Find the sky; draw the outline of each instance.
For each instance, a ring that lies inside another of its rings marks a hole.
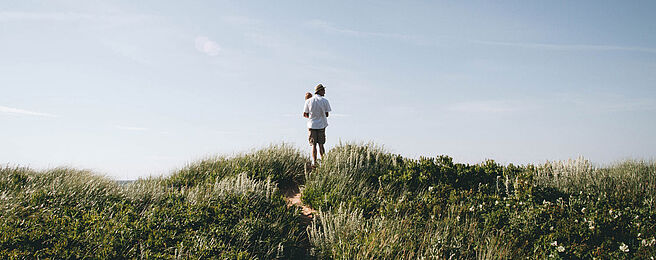
[[[169,174],[189,163],[216,155],[228,156],[284,142],[308,153],[306,121],[302,117],[303,95],[322,82],[332,109],[326,134],[328,149],[344,142],[373,142],[391,152],[410,157],[448,155],[458,162],[475,164],[490,158],[500,163],[533,164],[582,156],[600,166],[628,159],[654,160],[656,154],[656,1],[192,1],[50,1],[10,0],[0,2],[0,164],[45,169],[64,166],[91,170],[111,178],[124,180]]]

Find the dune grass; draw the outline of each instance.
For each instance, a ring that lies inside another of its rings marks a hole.
[[[603,167],[596,166],[584,159],[550,162],[539,165],[501,165],[491,160],[472,165],[453,162],[449,156],[409,158],[389,153],[378,145],[345,143],[330,150],[319,167],[311,172],[303,172],[308,158],[292,146],[281,144],[233,156],[218,156],[194,162],[166,176],[142,179],[124,185],[88,171],[64,168],[39,171],[18,167],[0,167],[0,258],[34,259],[39,258],[131,258],[308,259],[514,259],[518,258],[541,259],[649,259],[656,256],[656,214],[654,202],[656,190],[656,166],[655,162],[627,161]],[[305,225],[297,208],[287,206],[279,190],[302,185],[304,203],[318,210],[311,224]]]
[[[167,177],[140,179],[130,184],[120,185],[116,182],[90,172],[66,168],[60,168],[39,172],[24,168],[0,168],[0,258],[179,258],[262,259],[303,257],[307,255],[307,236],[296,208],[288,207],[278,189],[278,184],[299,181],[294,176],[302,176],[304,158],[290,146],[281,145],[234,157],[196,163]],[[300,170],[291,163],[300,162]]]
[[[307,175],[303,201],[321,211],[308,230],[312,244],[317,250],[319,257],[341,259],[420,259],[427,258],[506,259],[510,258],[553,259],[589,258],[646,259],[656,256],[656,217],[654,210],[654,193],[656,189],[656,166],[653,162],[627,161],[604,167],[596,167],[582,158],[563,162],[550,162],[540,165],[500,165],[491,160],[473,165],[455,163],[447,155],[430,158],[410,159],[388,153],[373,144],[343,144],[333,149],[318,169]]]

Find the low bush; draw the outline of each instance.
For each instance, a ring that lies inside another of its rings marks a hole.
[[[291,183],[299,180],[294,176],[302,175],[304,161],[299,160],[293,150],[286,146],[275,146],[230,160],[234,170],[226,170],[221,163],[212,164],[201,162],[205,170],[224,175],[211,177],[201,176],[207,172],[187,170],[169,177],[150,178],[123,185],[87,171],[63,168],[39,172],[24,168],[1,168],[0,173],[0,258],[112,258],[116,259],[135,258],[203,258],[240,259],[303,258],[308,256],[308,243],[304,225],[296,208],[287,206],[274,180]]]
[[[248,153],[241,154],[231,157],[220,156],[206,159],[191,164],[173,173],[167,180],[168,184],[175,187],[192,187],[200,183],[212,182],[222,179],[227,176],[234,176],[241,173],[247,173],[249,177],[259,180],[266,180],[268,177],[282,187],[287,187],[293,185],[302,184],[304,180],[304,168],[308,160],[299,150],[290,145],[282,143]]]
[[[583,159],[526,166],[500,165],[490,160],[474,165],[455,163],[448,157],[410,159],[387,153],[372,144],[359,145],[345,144],[331,150],[323,164],[307,177],[303,201],[322,210],[308,232],[319,257],[345,259],[381,258],[386,259],[443,258],[477,258],[481,259],[516,258],[558,259],[583,258],[629,258],[646,259],[656,256],[656,217],[654,209],[654,196],[656,189],[656,164],[630,161],[599,169]]]
[[[287,145],[276,145],[260,150],[231,157],[218,157],[193,163],[167,177],[149,178],[126,184],[120,184],[88,171],[60,168],[38,172],[25,168],[0,167],[0,258],[210,258],[233,259],[308,258],[333,259],[517,259],[647,259],[656,258],[656,162],[628,161],[604,167],[598,167],[583,159],[547,163],[540,165],[501,165],[489,159],[477,165],[456,163],[448,156],[413,159],[389,153],[374,144],[341,144],[327,153],[320,166],[311,172],[303,172],[307,159],[296,149]],[[304,183],[302,201],[319,211],[307,226],[296,208],[287,206],[278,189]]]

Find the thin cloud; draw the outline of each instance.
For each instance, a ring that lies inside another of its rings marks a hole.
[[[47,113],[45,113],[32,111],[21,109],[3,106],[0,106],[0,113],[3,113],[11,115],[26,115],[30,116],[49,117],[57,117],[59,116]]]
[[[130,131],[147,131],[148,129],[149,128],[140,127],[130,126],[116,125],[115,127],[118,129]]]
[[[410,35],[394,33],[376,32],[361,31],[349,29],[340,28],[333,25],[332,24],[322,20],[311,20],[306,23],[308,26],[320,29],[324,31],[332,33],[337,33],[357,37],[368,37],[389,38],[401,40],[410,41],[418,44],[423,43],[418,37]]]
[[[656,110],[656,100],[645,98],[638,98],[609,94],[597,95],[593,97],[567,94],[561,94],[560,101],[581,108],[591,111],[606,112],[630,112],[651,111]]]
[[[216,130],[215,133],[222,135],[232,135],[237,134],[240,132],[225,130]]]
[[[200,36],[195,38],[195,47],[197,50],[210,56],[214,56],[218,55],[221,49],[219,45],[215,42],[206,37],[202,36]]]
[[[470,102],[465,102],[455,103],[447,106],[446,109],[450,111],[458,112],[473,113],[508,113],[512,112],[521,111],[534,108],[534,106],[528,105],[521,102],[513,101],[474,101]]]
[[[249,41],[259,45],[262,46],[273,49],[278,49],[284,46],[281,39],[278,35],[274,34],[270,34],[259,32],[248,32],[243,34],[245,38],[249,40]]]
[[[234,25],[247,25],[251,26],[256,25],[260,25],[264,23],[260,20],[244,16],[224,16],[220,18],[225,22]]]
[[[141,50],[134,45],[125,44],[107,40],[104,40],[100,43],[117,55],[128,59],[136,63],[144,65],[151,65],[156,64],[150,60],[143,55]]]
[[[118,23],[126,23],[142,21],[155,18],[151,15],[135,14],[126,14],[122,13],[112,14],[96,14],[90,13],[68,12],[0,12],[0,21],[7,22],[35,21],[48,22],[69,22],[92,21]]]
[[[118,27],[132,26],[158,20],[160,17],[152,15],[128,13],[117,11],[118,12],[104,13],[63,12],[0,12],[0,22],[32,22],[55,23],[75,23],[81,26],[92,28],[99,32],[99,43],[117,55],[131,60],[139,64],[146,65],[152,65],[156,63],[146,57],[143,50],[139,49],[139,45],[117,41],[114,37],[108,37],[105,33],[107,28]]]
[[[543,109],[549,109],[564,108],[572,110],[580,110],[594,112],[637,112],[652,111],[656,110],[656,100],[643,98],[634,98],[617,95],[607,95],[585,96],[569,94],[561,94],[551,98],[535,99],[513,100],[485,100],[455,103],[445,106],[446,111],[477,114],[501,114],[518,113]]]
[[[329,116],[332,117],[348,117],[352,116],[350,114],[334,113],[330,113]]]
[[[526,48],[541,49],[545,50],[568,51],[628,51],[641,52],[652,53],[656,54],[656,48],[639,47],[629,46],[598,45],[586,44],[559,44],[537,43],[515,42],[484,41],[471,41],[474,43],[489,45],[505,46]]]
[[[639,99],[641,100],[627,101],[623,101],[612,104],[605,104],[607,105],[600,104],[599,106],[608,111],[619,112],[628,112],[645,111],[649,111],[656,110],[656,103],[652,100]]]

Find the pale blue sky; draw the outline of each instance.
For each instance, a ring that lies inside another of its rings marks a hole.
[[[490,157],[502,163],[537,163],[583,156],[601,165],[629,158],[650,159],[656,158],[656,25],[654,1],[448,1],[20,1],[0,2],[0,163],[43,168],[66,166],[91,169],[118,179],[165,174],[188,163],[211,155],[241,152],[275,143],[290,142],[307,151],[305,121],[301,117],[304,92],[323,82],[333,109],[327,132],[328,148],[341,141],[374,141],[391,151],[411,157],[447,154],[459,162],[476,163]]]

